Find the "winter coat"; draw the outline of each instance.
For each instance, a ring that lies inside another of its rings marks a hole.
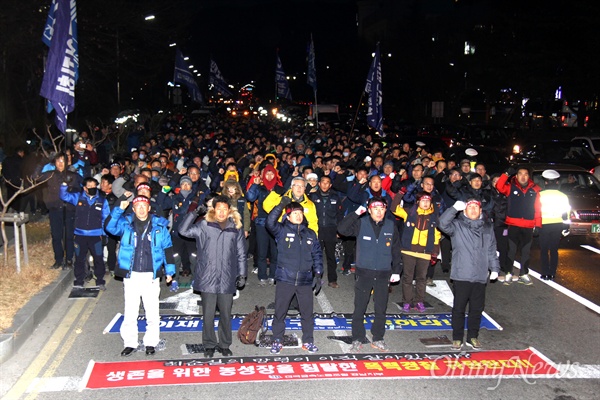
[[[120,248],[118,255],[118,266],[115,271],[115,275],[128,278],[133,267],[133,258],[135,255],[135,248],[136,244],[135,235],[135,228],[133,225],[134,214],[123,214],[124,210],[119,207],[114,208],[106,222],[106,231],[113,235],[121,237]],[[162,276],[163,272],[161,268],[164,264],[166,275],[173,276],[176,272],[173,256],[171,236],[168,229],[168,221],[161,217],[155,215],[149,214],[151,221],[151,228],[150,232],[152,245],[152,265],[155,278]]]
[[[179,235],[196,240],[197,256],[197,262],[195,269],[193,289],[197,291],[218,294],[234,294],[236,290],[236,280],[238,276],[247,277],[247,265],[246,242],[240,215],[235,208],[231,207],[223,230],[215,217],[215,210],[210,210],[204,219],[194,225],[193,223],[197,216],[195,212],[188,213],[183,220],[179,228]]]
[[[488,269],[495,273],[500,271],[496,242],[492,221],[482,218],[475,220],[468,219],[462,211],[458,216],[456,208],[449,208],[440,217],[439,228],[451,237],[452,245],[452,259],[451,280],[486,283],[488,276]]]
[[[322,250],[316,233],[305,225],[306,220],[301,224],[294,224],[285,218],[283,222],[278,222],[278,217],[282,212],[284,206],[279,203],[271,212],[267,218],[267,222],[266,227],[273,235],[277,244],[278,254],[275,276],[276,282],[283,282],[297,286],[305,286],[312,285],[313,281],[313,275],[321,275],[323,271]]]
[[[496,189],[507,197],[508,204],[505,223],[510,226],[515,226],[525,228],[541,227],[542,223],[541,210],[541,204],[539,194],[541,188],[530,179],[524,188],[518,182],[515,177],[509,178],[506,174],[502,174],[496,184]]]

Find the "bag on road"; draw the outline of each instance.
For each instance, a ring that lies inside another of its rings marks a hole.
[[[266,312],[265,307],[261,307],[255,306],[255,310],[250,313],[243,319],[237,334],[240,341],[245,344],[258,344],[260,337],[260,335],[266,331]]]

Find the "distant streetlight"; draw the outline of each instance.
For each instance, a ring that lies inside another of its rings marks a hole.
[[[174,43],[169,44],[169,47],[174,47],[178,44]]]
[[[150,21],[155,19],[155,15],[147,15],[145,18],[146,21]]]
[[[184,57],[185,62],[186,61],[189,60],[189,57],[185,56],[187,57]]]
[[[192,64],[193,65],[189,65],[188,68],[190,69],[194,68],[194,65]]]
[[[391,58],[392,57],[392,53],[388,53],[388,58]]]

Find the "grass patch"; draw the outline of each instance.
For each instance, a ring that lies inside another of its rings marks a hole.
[[[0,265],[0,311],[0,332],[3,332],[11,326],[15,315],[28,301],[45,287],[56,280],[61,270],[48,269],[54,262],[53,252],[49,235],[49,229],[47,221],[44,235],[36,242],[29,240],[29,225],[28,223],[28,233],[29,266],[22,266],[20,275],[16,271],[16,264],[14,250],[14,246],[8,247],[8,266]],[[42,227],[31,231],[41,231]],[[31,223],[37,225],[43,223]]]

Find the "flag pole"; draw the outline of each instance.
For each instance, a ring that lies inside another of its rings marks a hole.
[[[355,116],[351,127],[351,135],[354,130],[355,123],[357,119],[358,114],[362,101],[362,97],[363,99],[365,91],[362,91],[361,94],[358,104],[357,104]]]

